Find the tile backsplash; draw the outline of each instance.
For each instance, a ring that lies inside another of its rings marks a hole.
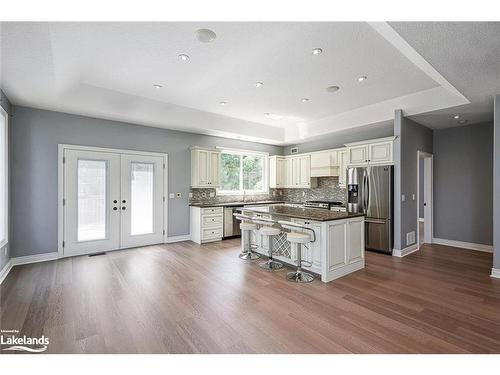
[[[316,188],[304,189],[270,189],[269,194],[245,195],[245,202],[260,201],[271,201],[304,202],[307,200],[333,200],[346,203],[346,189],[338,185],[338,177],[322,177],[318,179],[318,185]],[[189,192],[193,195],[189,199],[189,203],[215,204],[222,203],[243,201],[243,195],[216,195],[216,188],[192,188]]]

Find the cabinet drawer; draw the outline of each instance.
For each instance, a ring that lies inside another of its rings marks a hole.
[[[202,208],[201,212],[202,214],[203,215],[222,215],[223,213],[223,207],[210,207],[206,208]]]
[[[223,220],[223,216],[222,215],[210,216],[205,215],[203,216],[202,217],[202,225],[203,227],[218,226],[222,225]]]
[[[217,238],[222,238],[222,228],[214,228],[212,229],[203,229],[202,232],[202,240]]]

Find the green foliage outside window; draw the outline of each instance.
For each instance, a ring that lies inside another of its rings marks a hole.
[[[226,153],[222,153],[221,158],[221,186],[220,190],[225,191],[240,191],[244,190],[255,191],[262,191],[264,188],[264,156],[256,155],[249,155]]]

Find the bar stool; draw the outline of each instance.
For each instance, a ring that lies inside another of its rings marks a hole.
[[[291,232],[287,233],[286,237],[289,242],[297,245],[297,268],[295,272],[290,272],[286,275],[287,280],[300,283],[306,283],[310,282],[314,280],[314,276],[311,274],[302,271],[302,262],[303,264],[301,249],[302,251],[302,245],[316,241],[315,231],[309,227],[294,223],[286,221],[277,221],[282,227],[290,230]],[[310,233],[297,232],[297,230],[304,230],[310,232]]]
[[[260,255],[254,252],[258,245],[251,243],[251,231],[257,229],[257,225],[255,223],[251,222],[252,218],[248,216],[238,213],[234,213],[235,218],[241,221],[240,226],[242,237],[243,249],[241,253],[239,254],[239,258],[245,260],[255,260],[260,258]]]
[[[261,226],[259,230],[259,234],[268,238],[269,247],[268,252],[269,259],[265,262],[260,263],[258,266],[269,271],[273,271],[281,269],[283,267],[282,263],[274,260],[273,257],[274,250],[273,249],[274,246],[273,242],[274,236],[281,234],[281,229],[272,226],[278,222],[273,220],[259,217],[260,218],[253,218],[253,222]]]

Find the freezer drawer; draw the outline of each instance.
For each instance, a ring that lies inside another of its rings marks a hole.
[[[391,220],[383,219],[365,218],[365,248],[368,250],[373,250],[382,252],[387,253],[392,253],[392,235]]]

